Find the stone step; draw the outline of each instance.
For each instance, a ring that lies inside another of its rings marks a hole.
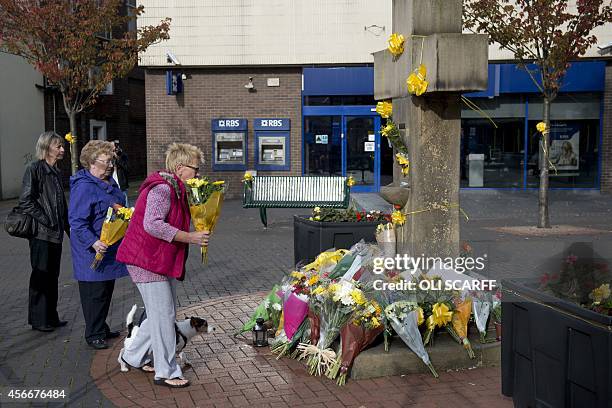
[[[364,351],[357,356],[353,364],[350,376],[354,379],[362,379],[420,373],[430,373],[428,367],[405,344],[399,337],[395,336],[391,340],[388,352],[385,352],[383,343]],[[470,360],[465,349],[444,332],[435,335],[434,346],[426,348],[434,367],[439,374],[448,370],[464,369],[478,366],[491,367],[500,365],[501,355],[501,342],[496,342],[481,344],[477,336],[469,336],[476,358]]]

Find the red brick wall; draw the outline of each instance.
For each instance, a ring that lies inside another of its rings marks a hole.
[[[262,117],[287,118],[291,119],[290,150],[291,171],[281,172],[264,172],[268,174],[296,175],[301,174],[301,142],[302,138],[301,101],[301,68],[226,68],[222,69],[183,69],[189,78],[184,81],[184,93],[177,96],[166,94],[165,70],[147,70],[146,75],[147,142],[148,170],[153,171],[164,167],[164,152],[171,142],[184,142],[196,145],[204,152],[205,164],[201,166],[201,174],[214,179],[224,179],[228,185],[227,198],[237,198],[241,196],[243,171],[212,171],[212,143],[211,120],[217,118],[248,118],[248,169],[254,169],[255,148],[253,127],[254,119]],[[280,78],[280,87],[267,87],[267,78]],[[249,92],[244,86],[252,76],[256,92]]]
[[[602,163],[601,186],[601,192],[612,193],[612,62],[608,62],[606,67],[605,78],[604,104],[603,123]]]

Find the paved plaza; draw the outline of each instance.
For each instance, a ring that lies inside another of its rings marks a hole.
[[[198,257],[193,255],[188,261],[187,278],[178,285],[179,315],[195,315],[204,317],[219,328],[217,332],[194,340],[187,350],[194,366],[184,373],[194,384],[185,390],[171,390],[152,385],[152,377],[138,371],[120,373],[115,359],[121,344],[116,341],[109,350],[95,352],[87,346],[83,338],[84,325],[76,282],[72,278],[69,244],[65,241],[60,280],[59,314],[70,324],[49,334],[32,331],[27,324],[27,290],[30,271],[27,241],[13,238],[1,230],[0,307],[0,384],[21,387],[66,388],[69,393],[69,406],[96,407],[127,406],[230,406],[395,407],[463,407],[511,407],[511,401],[500,395],[500,368],[480,368],[442,374],[438,381],[425,374],[346,382],[346,387],[338,388],[333,381],[308,376],[301,363],[288,359],[275,360],[268,349],[254,350],[245,338],[232,336],[234,329],[243,323],[266,291],[292,267],[293,255],[292,214],[306,214],[306,210],[285,209],[268,211],[269,229],[262,229],[257,209],[242,209],[240,201],[225,202],[221,219],[210,245],[208,266],[202,266]],[[462,239],[470,242],[477,253],[487,253],[490,258],[490,276],[497,279],[533,276],[558,264],[559,256],[574,243],[588,243],[599,256],[612,257],[612,197],[593,192],[552,191],[551,216],[553,224],[581,227],[578,233],[541,237],[500,232],[497,227],[535,225],[537,217],[537,193],[513,191],[463,191],[460,204],[470,218],[462,221]],[[123,329],[125,315],[134,303],[143,304],[135,286],[127,277],[117,281],[108,322],[114,330]],[[16,201],[0,202],[0,214],[2,220]]]

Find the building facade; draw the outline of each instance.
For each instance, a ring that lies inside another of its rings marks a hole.
[[[392,149],[380,134],[380,117],[374,112],[372,52],[383,49],[391,32],[391,2],[373,2],[365,0],[317,0],[310,2],[215,0],[203,4],[193,0],[177,2],[145,0],[144,5],[147,12],[137,24],[146,25],[165,17],[172,17],[171,39],[152,47],[141,56],[141,65],[146,69],[147,143],[149,171],[162,167],[165,148],[172,140],[197,144],[205,153],[204,175],[228,181],[230,197],[238,197],[241,192],[241,178],[246,170],[267,174],[302,175],[352,175],[357,182],[356,191],[377,191],[392,180],[393,168]],[[465,188],[493,188],[528,189],[538,187],[538,152],[535,125],[542,117],[541,99],[525,72],[508,61],[511,56],[492,45],[489,51],[489,90],[466,95],[482,112],[464,107],[462,115],[461,186]],[[551,183],[552,188],[585,188],[612,192],[612,112],[610,90],[611,60],[598,54],[594,46],[582,60],[573,64],[552,110]],[[596,30],[600,44],[612,42],[612,29],[608,26]]]

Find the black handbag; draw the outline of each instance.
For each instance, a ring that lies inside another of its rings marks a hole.
[[[37,235],[38,225],[35,219],[28,214],[24,213],[20,207],[14,207],[7,216],[4,226],[7,233],[12,236],[22,238],[29,239],[34,237]]]

